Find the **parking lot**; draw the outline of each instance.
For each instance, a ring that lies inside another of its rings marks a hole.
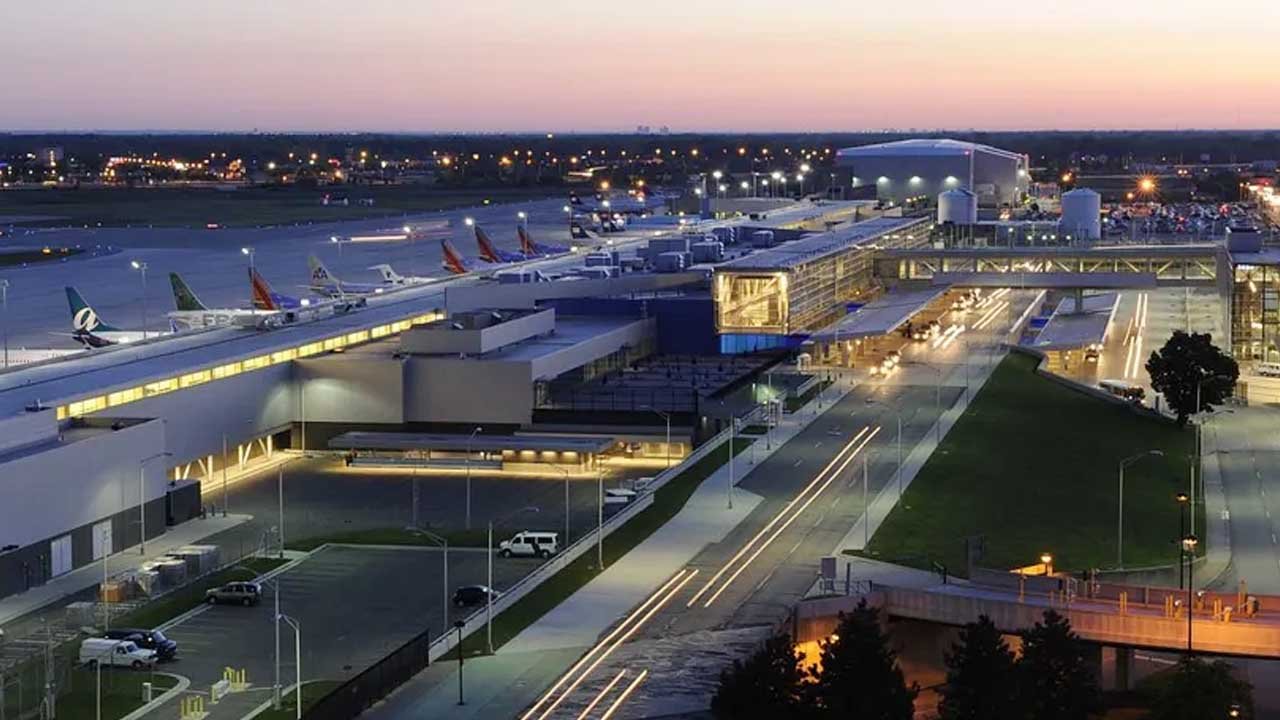
[[[425,629],[437,633],[442,623],[442,559],[440,550],[426,548],[327,547],[276,576],[281,592],[281,611],[301,624],[303,679],[345,680],[362,671]],[[204,690],[223,677],[224,668],[244,669],[252,689],[225,702],[248,709],[269,698],[274,675],[273,583],[265,584],[261,604],[252,607],[212,605],[166,631],[168,636],[179,643],[178,659],[161,667],[190,678],[193,690]],[[486,552],[476,549],[455,549],[449,553],[449,586],[486,583]],[[494,586],[502,590],[536,568],[538,560],[494,558]],[[294,682],[294,635],[288,624],[281,624],[281,683],[286,686]],[[481,607],[448,608],[448,623],[467,616]]]

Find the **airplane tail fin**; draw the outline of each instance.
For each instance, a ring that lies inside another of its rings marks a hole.
[[[114,326],[103,323],[97,314],[88,304],[74,287],[68,286],[65,289],[70,309],[73,330],[78,333],[91,333],[97,331],[118,331]]]
[[[532,256],[538,254],[536,246],[531,239],[525,225],[517,225],[517,232],[522,253],[528,256]]]
[[[388,264],[380,264],[368,268],[371,270],[377,271],[381,276],[384,282],[390,284],[395,284],[401,282],[404,278],[398,273]]]
[[[275,301],[273,292],[269,284],[254,268],[249,268],[249,273],[254,309],[261,310],[275,311],[280,309]]]
[[[319,286],[329,286],[341,284],[340,282],[315,255],[308,255],[308,264],[310,271],[310,276],[312,285]]]
[[[486,232],[478,225],[478,224],[474,226],[474,232],[479,251],[480,258],[486,262],[495,263],[502,262],[496,250]]]
[[[208,309],[182,279],[178,273],[172,271],[169,276],[176,308],[179,311],[203,311]]]
[[[445,269],[454,274],[466,274],[469,270],[461,257],[451,243],[446,239],[441,239],[441,245],[443,257],[442,265]]]

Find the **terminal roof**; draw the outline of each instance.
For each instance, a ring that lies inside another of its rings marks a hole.
[[[913,230],[915,226],[929,223],[929,218],[880,217],[859,222],[844,228],[809,236],[744,256],[717,266],[717,271],[784,271],[857,246],[873,247],[875,239],[895,233]]]
[[[946,292],[950,286],[944,285],[933,285],[923,289],[899,289],[891,290],[880,297],[814,334],[812,339],[822,342],[885,335],[899,328],[909,319]]]
[[[1116,293],[1104,293],[1085,297],[1082,304],[1084,312],[1076,312],[1076,301],[1074,297],[1066,298],[1060,302],[1047,323],[1030,346],[1039,350],[1065,350],[1076,349],[1104,341],[1119,301],[1120,295]]]

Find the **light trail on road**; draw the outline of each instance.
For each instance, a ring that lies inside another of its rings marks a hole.
[[[622,679],[627,674],[627,669],[624,668],[597,694],[578,716],[576,720],[585,720],[590,713],[601,701]]]
[[[788,510],[804,497],[812,488],[816,486],[826,472],[841,460],[842,456],[852,448],[868,431],[871,426],[866,426],[859,431],[832,459],[823,469],[819,471],[805,488],[794,498],[763,528],[734,555],[687,603],[685,607],[692,607],[705,592],[712,587],[727,570],[734,563],[749,551],[751,547],[785,516]]]
[[[600,720],[607,720],[612,717],[615,713],[648,675],[648,669],[641,672],[627,687],[622,693],[600,718]]]

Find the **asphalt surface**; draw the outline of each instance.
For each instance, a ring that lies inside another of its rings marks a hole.
[[[4,246],[112,245],[123,250],[116,254],[4,269],[0,274],[10,281],[7,317],[10,347],[77,349],[70,337],[70,317],[63,286],[75,285],[106,323],[128,330],[142,328],[143,288],[141,273],[130,268],[131,260],[147,263],[146,311],[149,329],[167,329],[163,314],[174,309],[167,273],[180,272],[190,287],[210,307],[246,307],[250,299],[247,272],[249,259],[240,248],[254,248],[253,264],[280,295],[307,296],[307,255],[314,253],[346,283],[371,283],[380,280],[368,267],[389,262],[401,275],[442,276],[440,238],[449,238],[463,256],[478,255],[471,228],[463,221],[469,216],[486,228],[497,246],[506,250],[517,250],[517,212],[526,212],[531,234],[537,242],[566,245],[570,243],[561,198],[419,214],[399,218],[260,228],[214,230],[140,227],[17,230],[4,238]],[[406,224],[424,228],[421,240],[332,244],[330,237],[397,232]]]

